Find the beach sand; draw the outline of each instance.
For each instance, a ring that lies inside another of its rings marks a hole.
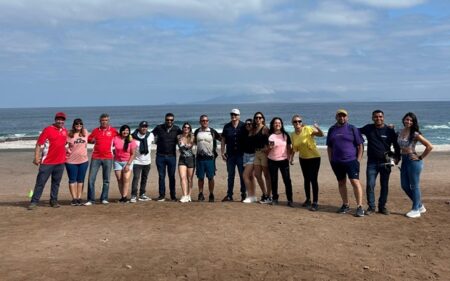
[[[351,200],[352,214],[340,215],[335,212],[341,204],[336,182],[324,150],[320,174],[320,208],[318,212],[312,212],[300,207],[304,199],[303,182],[298,161],[291,168],[294,193],[295,208],[285,207],[284,185],[280,182],[280,206],[273,206],[235,202],[221,203],[226,189],[226,169],[223,161],[219,160],[216,181],[216,203],[139,202],[135,204],[115,204],[119,196],[115,176],[111,175],[110,204],[85,207],[71,207],[66,174],[63,179],[59,195],[61,208],[53,209],[48,206],[50,188],[48,183],[38,208],[32,212],[25,209],[29,202],[28,193],[33,187],[38,168],[32,164],[33,152],[29,149],[1,150],[0,212],[3,218],[0,222],[0,272],[1,280],[450,280],[450,205],[444,203],[450,199],[449,152],[433,152],[426,158],[421,183],[424,204],[428,210],[420,219],[408,219],[404,215],[412,205],[399,186],[399,170],[395,167],[392,172],[388,206],[391,211],[389,216],[378,214],[357,218],[353,216],[355,204],[353,193],[349,192]],[[153,198],[157,197],[157,169],[153,164],[147,190]],[[365,190],[365,158],[361,168],[361,179]],[[96,196],[100,195],[100,173],[97,181]],[[235,200],[239,197],[238,184],[235,185]],[[181,193],[177,174],[177,197]],[[196,187],[193,193],[196,199],[197,193]]]

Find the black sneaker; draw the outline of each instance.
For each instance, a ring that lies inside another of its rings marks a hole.
[[[287,206],[293,208],[294,206],[292,201],[288,201],[287,204]]]
[[[165,200],[165,196],[161,195],[156,199],[158,202],[164,202]]]
[[[274,205],[278,205],[279,203],[278,204],[278,199],[272,199],[272,202],[269,204]]]
[[[214,194],[211,193],[209,196],[209,202],[214,202],[214,198],[215,200],[214,195]]]
[[[202,192],[201,191],[198,195],[198,201],[204,201],[205,199],[205,198]]]
[[[232,197],[227,195],[228,196],[225,196],[222,200],[222,202],[229,202],[233,201],[233,198]]]
[[[241,193],[241,202],[243,202],[246,198],[246,196],[247,198],[246,193]]]
[[[81,199],[76,199],[77,205],[78,206],[82,206],[83,205]]]
[[[350,211],[350,207],[347,205],[343,204],[338,210],[337,213],[341,214],[345,214],[349,212]]]
[[[59,208],[60,206],[57,201],[50,201],[50,206],[53,208]]]
[[[302,204],[302,207],[308,208],[311,207],[311,201],[307,199],[308,200],[304,200],[306,201]]]
[[[355,216],[358,217],[364,217],[365,213],[363,208],[361,207],[363,206],[358,206],[356,212]]]
[[[308,209],[311,211],[317,211],[318,209],[318,204],[316,203],[312,203],[311,207]]]
[[[390,211],[385,207],[381,207],[383,208],[379,208],[378,212],[385,215],[389,215],[390,213]]]
[[[375,213],[376,212],[375,208],[369,206],[366,211],[365,214],[370,215]]]
[[[77,200],[75,199],[74,198],[71,202],[71,206],[77,206],[78,204]]]
[[[175,202],[177,202],[178,201],[176,197],[171,197],[171,200]]]

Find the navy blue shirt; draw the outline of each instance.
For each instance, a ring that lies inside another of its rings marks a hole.
[[[394,147],[395,157],[398,159],[400,155],[400,149],[397,142],[397,137],[394,129],[390,128],[385,125],[381,128],[377,128],[374,124],[368,124],[361,128],[360,127],[360,132],[366,136],[368,143],[368,153],[367,151],[368,158],[368,162],[381,162],[385,161],[384,153],[391,150],[392,145]]]
[[[225,140],[226,148],[226,153],[229,155],[242,155],[243,153],[241,146],[241,139],[242,135],[246,129],[245,128],[245,123],[241,121],[239,121],[238,126],[234,127],[231,122],[227,123],[223,128],[222,134],[222,138]]]

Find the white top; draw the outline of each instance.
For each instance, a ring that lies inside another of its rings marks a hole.
[[[154,136],[151,132],[147,139],[147,141],[149,153],[144,155],[141,155],[139,151],[140,144],[140,140],[135,140],[135,141],[137,145],[135,157],[133,164],[142,165],[147,165],[151,164],[151,156],[152,144],[154,141]],[[146,136],[139,133],[137,133],[138,138],[142,139]]]

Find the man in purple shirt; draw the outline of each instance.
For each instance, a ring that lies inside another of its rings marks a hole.
[[[327,136],[327,151],[331,166],[336,176],[338,182],[339,190],[343,203],[338,213],[344,214],[350,211],[346,183],[346,178],[348,177],[353,188],[357,204],[356,215],[358,217],[364,217],[364,211],[362,207],[362,188],[359,179],[360,163],[363,153],[363,143],[364,141],[358,129],[354,126],[348,123],[348,115],[347,111],[343,109],[339,109],[336,113],[336,123],[329,130]]]

